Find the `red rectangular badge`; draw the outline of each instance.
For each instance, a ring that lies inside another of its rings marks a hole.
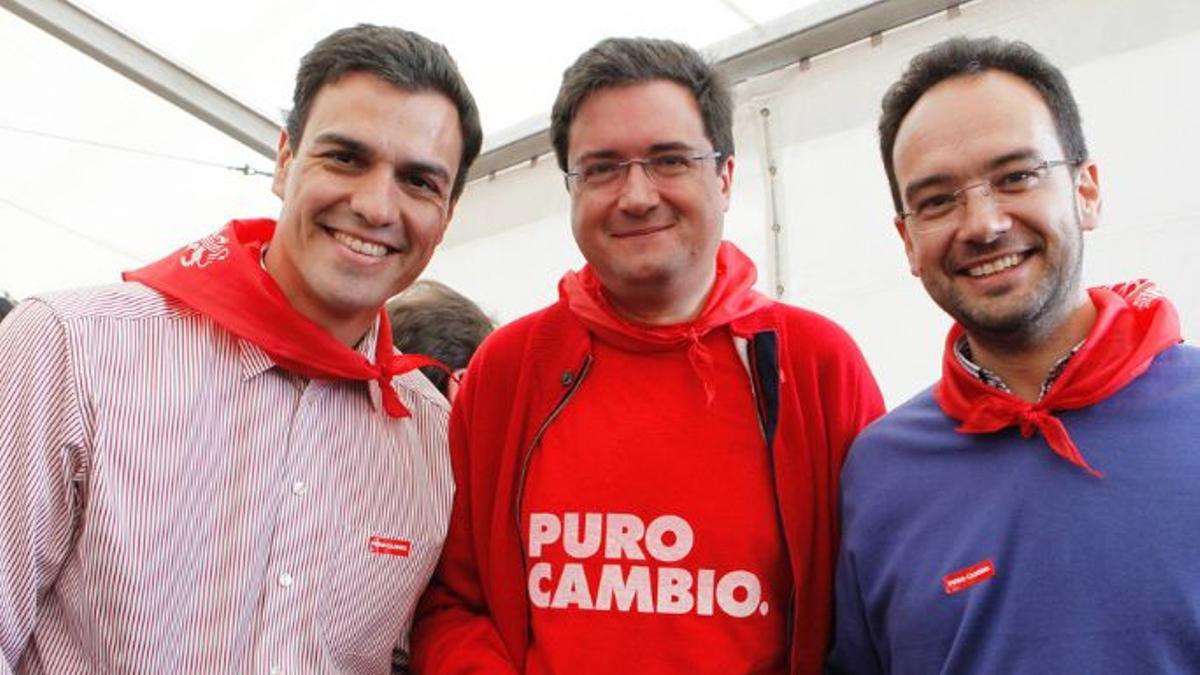
[[[368,541],[369,548],[371,553],[396,556],[401,557],[408,557],[410,552],[411,543],[407,540],[388,538],[377,536],[371,536]]]
[[[948,574],[942,579],[944,591],[948,595],[954,594],[995,576],[995,565],[991,559],[985,560],[963,569]]]

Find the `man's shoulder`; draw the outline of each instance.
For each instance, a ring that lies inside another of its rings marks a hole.
[[[1114,410],[1138,409],[1156,417],[1193,417],[1200,404],[1200,348],[1180,342],[1164,350],[1156,355],[1148,369],[1122,389],[1103,401],[1096,403],[1101,415],[1111,415]]]
[[[851,335],[838,323],[824,315],[812,310],[778,301],[774,302],[750,316],[743,322],[739,322],[743,330],[747,328],[752,332],[767,330],[781,332],[785,337],[781,345],[794,358],[840,358],[848,356],[861,361],[861,352]]]
[[[867,443],[904,433],[914,428],[939,427],[953,425],[953,421],[944,414],[933,395],[934,385],[920,391],[873,422],[863,430],[856,442]]]
[[[503,325],[486,338],[472,360],[472,365],[479,363],[497,364],[519,361],[529,357],[564,351],[572,351],[580,345],[586,345],[586,331],[563,302],[556,302]]]
[[[824,337],[828,336],[837,339],[848,336],[845,329],[831,318],[802,306],[788,304],[778,300],[774,300],[761,311],[771,312],[775,323],[788,330],[802,330],[808,333]]]
[[[497,404],[502,400],[511,402],[514,397],[523,397],[534,391],[557,391],[563,377],[572,376],[585,360],[591,344],[585,329],[564,303],[555,303],[504,325],[487,337],[471,359],[467,376],[455,404],[463,400],[492,400]]]
[[[446,398],[428,378],[418,371],[415,370],[393,378],[392,385],[400,397],[405,400],[408,407],[417,407],[423,410],[427,410],[440,417],[448,417],[450,408],[449,402]],[[401,354],[397,349],[396,353]]]
[[[884,461],[886,456],[895,456],[930,445],[929,440],[941,434],[952,432],[957,423],[943,412],[933,396],[933,387],[928,387],[869,424],[855,439],[848,455],[847,464],[861,465]]]
[[[195,313],[181,305],[169,301],[157,291],[136,282],[121,282],[107,285],[42,293],[33,296],[26,301],[42,305],[62,323],[68,325],[84,321],[135,321],[188,316]]]
[[[1182,342],[1161,352],[1156,359],[1156,363],[1161,366],[1186,368],[1190,373],[1200,369],[1200,347]]]

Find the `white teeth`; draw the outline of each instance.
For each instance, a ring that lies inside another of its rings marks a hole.
[[[1006,256],[975,267],[970,268],[966,271],[970,277],[980,277],[994,274],[1012,267],[1020,263],[1022,259],[1021,254],[1011,254]]]
[[[355,252],[373,257],[382,257],[386,255],[388,251],[387,247],[379,244],[369,242],[362,240],[340,231],[334,230],[332,234],[334,238]]]

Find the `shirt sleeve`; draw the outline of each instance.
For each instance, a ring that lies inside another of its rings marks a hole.
[[[518,675],[490,614],[479,572],[479,561],[475,553],[470,486],[467,482],[470,435],[468,427],[469,412],[475,394],[469,375],[455,400],[450,419],[450,445],[457,485],[447,538],[438,568],[418,608],[412,636],[412,670],[419,675]]]
[[[48,305],[35,299],[22,302],[0,325],[0,487],[0,615],[0,672],[15,668],[26,648],[38,618],[40,603],[51,588],[72,545],[77,516],[83,500],[78,489],[85,472],[84,430],[77,379],[71,365],[69,342],[61,322]]]
[[[841,365],[842,371],[838,379],[847,385],[841,398],[846,404],[840,411],[839,418],[833,426],[839,452],[843,462],[854,440],[863,429],[885,413],[886,409],[881,392],[875,379],[858,347],[851,342],[847,357]]]

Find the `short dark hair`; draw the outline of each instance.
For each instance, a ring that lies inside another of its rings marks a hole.
[[[882,112],[879,123],[880,148],[896,211],[901,214],[904,210],[894,167],[893,152],[897,134],[903,120],[919,99],[932,87],[945,80],[960,76],[981,74],[990,70],[1004,71],[1023,79],[1040,93],[1053,117],[1058,137],[1068,160],[1079,163],[1089,158],[1077,105],[1065,76],[1039,52],[1025,42],[1004,40],[997,37],[969,38],[959,36],[945,40],[914,57],[899,80],[890,87],[882,99]]]
[[[368,72],[406,91],[434,91],[445,95],[457,108],[463,145],[458,170],[451,193],[452,200],[460,195],[465,185],[468,170],[478,155],[482,144],[482,131],[476,104],[452,57],[444,46],[413,32],[393,27],[361,24],[336,31],[320,41],[302,58],[295,85],[292,110],[287,114],[286,126],[292,151],[297,149],[313,102],[321,88],[352,72]]]
[[[0,321],[2,321],[6,315],[14,309],[16,304],[7,293],[0,292]]]
[[[674,41],[646,38],[609,38],[601,41],[585,52],[564,72],[562,82],[551,112],[551,130],[552,142],[560,169],[567,171],[569,130],[580,106],[593,93],[603,88],[626,86],[656,80],[667,80],[678,83],[691,91],[698,104],[706,135],[715,150],[725,157],[734,156],[734,144],[732,126],[732,95],[725,77],[691,47]]]
[[[436,358],[452,370],[465,368],[474,352],[495,327],[493,321],[472,301],[444,284],[429,280],[419,280],[387,303],[388,316],[391,324],[394,344],[401,352],[427,355]],[[447,394],[448,374],[433,366],[420,369],[443,394]]]

